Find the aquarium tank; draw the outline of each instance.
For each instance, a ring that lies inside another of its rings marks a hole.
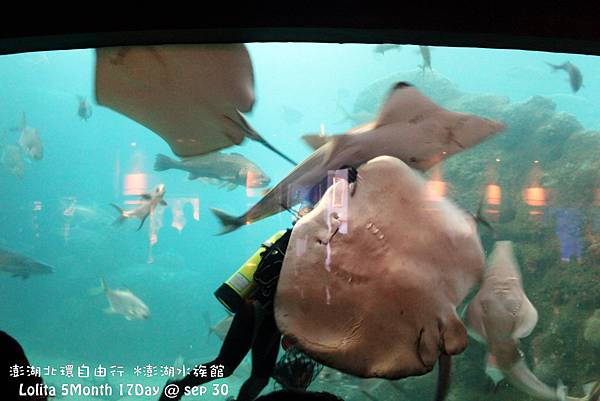
[[[272,43],[134,46],[19,53],[0,56],[0,328],[4,333],[3,349],[22,348],[26,356],[12,357],[2,366],[3,379],[19,392],[13,399],[118,400],[251,400],[282,388],[331,393],[346,401],[371,400],[597,400],[600,393],[600,88],[599,56],[520,50],[393,44]]]

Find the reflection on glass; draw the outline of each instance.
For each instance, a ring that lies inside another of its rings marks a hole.
[[[529,215],[535,217],[544,215],[544,208],[547,204],[547,198],[546,189],[540,185],[541,178],[543,174],[540,168],[537,159],[529,174],[529,184],[527,188],[525,188],[523,196],[525,202],[530,208]]]
[[[193,209],[193,214],[192,216],[195,221],[199,221],[200,217],[200,201],[198,198],[184,197],[174,198],[169,198],[169,205],[171,208],[172,217],[172,221],[171,226],[181,232],[185,226],[187,222],[185,216],[185,212],[184,207],[188,204],[192,205]]]
[[[143,173],[131,173],[125,175],[124,184],[123,195],[141,195],[147,193],[148,184],[147,175]]]

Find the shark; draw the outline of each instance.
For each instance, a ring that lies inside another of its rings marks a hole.
[[[312,154],[297,166],[245,213],[237,217],[228,214],[222,210],[213,208],[213,212],[219,219],[223,227],[222,234],[233,231],[244,225],[250,224],[291,208],[303,201],[304,193],[327,177],[329,171],[345,168],[357,168],[364,163],[376,157],[385,155],[398,158],[412,168],[424,171],[448,157],[478,144],[493,134],[501,131],[506,127],[502,123],[472,115],[445,110],[433,102],[412,85],[406,82],[399,82],[393,86],[376,120],[350,130],[343,134],[320,138],[327,141],[322,146],[318,143],[313,146],[318,147]]]

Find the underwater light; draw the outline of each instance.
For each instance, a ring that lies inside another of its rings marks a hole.
[[[537,207],[546,205],[546,196],[544,187],[530,187],[526,188],[524,199],[527,205],[531,206],[535,206]]]
[[[486,188],[486,201],[488,205],[492,205],[496,206],[501,204],[501,199],[502,193],[501,188],[499,185],[493,184],[489,184]]]
[[[125,175],[124,186],[124,195],[140,195],[146,193],[147,185],[147,175],[143,173],[131,173]]]

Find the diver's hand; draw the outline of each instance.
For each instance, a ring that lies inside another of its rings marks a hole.
[[[183,392],[184,388],[183,384],[179,381],[175,380],[168,380],[161,392],[160,397],[158,401],[175,401],[179,400],[184,396]]]

